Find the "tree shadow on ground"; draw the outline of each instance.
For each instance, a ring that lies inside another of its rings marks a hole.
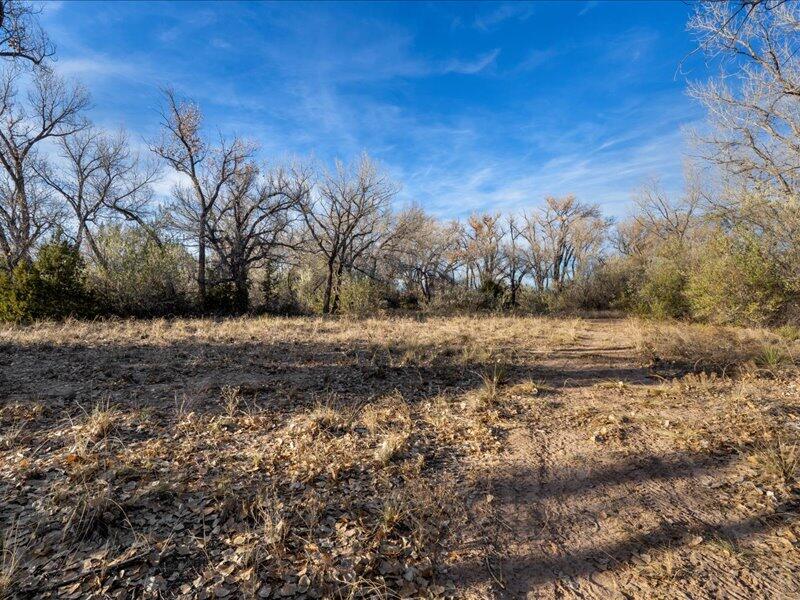
[[[666,455],[647,454],[631,456],[625,461],[602,465],[590,470],[586,469],[564,468],[555,474],[548,476],[547,480],[537,485],[536,494],[537,498],[565,498],[569,496],[578,496],[626,484],[644,481],[670,481],[718,474],[719,470],[736,459],[736,455],[730,453],[724,456],[714,456],[708,453],[682,452],[674,452]],[[530,480],[530,473],[517,470],[511,470],[491,479],[492,488],[514,488],[518,482]],[[501,496],[498,501],[504,501]]]
[[[219,395],[223,387],[237,387],[247,400],[266,407],[303,407],[332,395],[355,406],[397,390],[408,402],[415,403],[443,393],[461,394],[481,387],[484,375],[492,370],[495,358],[489,356],[471,357],[458,345],[443,349],[434,344],[385,344],[309,342],[179,342],[164,344],[111,344],[92,346],[78,342],[70,343],[3,344],[0,348],[3,375],[0,379],[0,405],[16,401],[39,401],[52,411],[71,410],[102,400],[133,408],[173,406],[177,402],[190,401],[195,411],[211,412],[221,409]],[[611,381],[649,383],[648,370],[625,364],[588,364],[584,366],[548,364],[536,359],[517,359],[513,356],[502,361],[508,366],[504,381],[509,385],[528,379],[569,388]]]
[[[670,519],[660,513],[646,487],[651,482],[662,483],[660,490],[669,490],[680,482],[716,476],[739,457],[733,453],[723,455],[707,453],[674,452],[670,454],[636,456],[592,469],[567,468],[545,474],[525,469],[515,469],[486,479],[475,487],[492,491],[494,504],[503,516],[509,508],[519,521],[513,529],[534,542],[536,550],[525,556],[503,556],[502,541],[491,553],[498,564],[492,571],[487,566],[487,555],[456,564],[450,571],[454,579],[476,584],[488,584],[500,597],[525,598],[540,586],[582,577],[589,579],[598,572],[628,567],[643,554],[656,556],[661,552],[688,551],[694,544],[693,539],[719,539],[736,546],[755,536],[768,533],[786,524],[797,524],[800,519],[800,496],[796,495],[757,514],[735,519],[704,518],[689,506],[693,499],[667,492],[664,501],[677,508]],[[600,526],[593,514],[606,512],[623,516],[647,511],[659,523],[645,530],[601,542]],[[541,550],[563,538],[563,526],[577,523],[586,529],[585,542],[569,552],[561,548],[554,552]],[[549,499],[567,509],[554,518],[543,506]],[[512,574],[502,587],[497,578]],[[800,590],[800,581],[795,581],[796,592]]]

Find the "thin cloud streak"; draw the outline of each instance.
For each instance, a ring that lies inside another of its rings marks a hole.
[[[210,133],[240,134],[260,142],[262,159],[285,155],[314,156],[326,164],[335,158],[349,159],[365,150],[380,160],[403,185],[400,202],[416,201],[443,217],[461,216],[474,210],[515,209],[538,203],[545,195],[573,193],[619,210],[645,177],[661,175],[667,184],[678,186],[683,144],[680,127],[697,116],[671,78],[668,87],[646,87],[642,84],[662,59],[662,34],[646,22],[628,22],[580,36],[550,39],[543,27],[533,50],[528,43],[513,45],[507,31],[533,28],[546,17],[546,5],[505,4],[462,11],[457,19],[474,27],[452,27],[456,20],[448,4],[438,8],[441,42],[434,44],[435,22],[425,34],[414,22],[381,17],[382,4],[341,17],[346,5],[326,5],[312,11],[292,5],[239,5],[223,19],[212,4],[192,13],[185,5],[156,4],[143,6],[144,13],[165,23],[160,29],[146,29],[128,46],[99,42],[80,27],[94,28],[109,40],[125,23],[126,10],[138,17],[136,6],[122,4],[118,14],[105,13],[69,24],[64,7],[53,20],[62,58],[57,68],[64,74],[84,80],[95,97],[94,119],[115,125],[122,117],[136,139],[150,139],[157,128],[158,88],[167,84],[202,103]],[[168,195],[172,182],[166,180],[156,191]],[[570,7],[571,18],[578,21],[575,9]]]

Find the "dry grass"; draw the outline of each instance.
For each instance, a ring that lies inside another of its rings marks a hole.
[[[106,563],[121,560],[119,552],[146,536],[176,558],[177,584],[131,574],[125,581],[129,593],[186,586],[194,593],[290,596],[311,590],[325,597],[391,597],[401,592],[441,595],[453,585],[433,569],[448,523],[459,520],[458,492],[450,488],[451,471],[427,466],[428,460],[485,452],[496,435],[479,424],[466,403],[448,405],[448,420],[432,428],[434,408],[419,397],[428,377],[448,376],[454,368],[468,379],[482,366],[477,348],[483,334],[501,346],[516,329],[537,330],[539,321],[515,321],[502,328],[467,318],[422,325],[415,320],[342,322],[313,319],[263,319],[44,324],[1,331],[4,344],[35,353],[42,348],[69,349],[76,337],[81,343],[63,355],[63,371],[52,371],[40,394],[88,381],[87,392],[101,398],[88,402],[82,392],[67,391],[65,401],[50,402],[49,416],[21,414],[22,403],[3,405],[4,449],[11,451],[24,436],[55,441],[44,449],[7,462],[31,461],[44,476],[35,480],[17,468],[14,476],[43,499],[19,513],[27,527],[45,522],[54,527],[51,550],[73,547],[65,572],[80,568],[99,543],[110,551]],[[353,386],[365,377],[396,380],[416,397],[408,398],[397,388],[379,394],[353,393]],[[281,365],[276,385],[268,388],[242,373],[258,370],[263,363]],[[84,594],[98,593],[104,583],[87,573],[79,589]],[[144,389],[164,400],[131,403],[130,391]],[[28,573],[19,583],[24,591],[39,584]],[[76,369],[75,351],[84,358]],[[110,567],[103,578],[115,577]],[[296,370],[308,373],[295,379]]]
[[[0,537],[0,598],[8,598],[12,597],[18,578],[22,552],[21,544],[18,538],[19,531],[16,522],[3,531],[2,537]]]
[[[753,368],[760,369],[774,375],[787,367],[794,365],[794,356],[798,347],[796,342],[791,342],[768,330],[676,323],[668,324],[646,323],[636,323],[632,326],[638,349],[653,363],[667,362],[696,371],[712,371],[724,374],[731,374]]]
[[[273,597],[376,598],[457,596],[458,585],[446,568],[450,556],[479,524],[470,522],[468,507],[486,496],[474,476],[488,464],[502,460],[512,431],[528,430],[549,414],[560,427],[581,427],[583,440],[607,451],[631,452],[637,433],[651,427],[701,452],[732,451],[751,457],[765,481],[782,481],[786,491],[797,481],[797,439],[786,412],[754,400],[766,374],[776,386],[792,367],[793,343],[766,332],[616,322],[599,330],[589,320],[483,316],[346,320],[260,318],[47,323],[0,329],[0,345],[5,359],[15,361],[0,408],[0,490],[7,501],[0,511],[0,526],[15,535],[4,540],[0,593],[32,596],[54,588],[76,597]],[[655,362],[690,364],[699,373],[643,386],[615,367],[617,354],[606,363],[587,352],[573,357],[575,347],[624,347],[629,337],[626,328],[635,328],[640,350]],[[710,402],[725,407],[702,428],[681,424],[675,415],[661,416],[665,403]],[[17,542],[36,532],[40,563],[28,568]],[[683,568],[666,561],[651,569],[665,579],[677,580]],[[602,398],[600,408],[587,405],[583,395]],[[752,388],[742,387],[749,363]],[[636,397],[634,407],[618,405],[627,397]]]
[[[495,404],[499,396],[501,386],[505,381],[507,374],[507,367],[498,360],[491,360],[489,365],[485,367],[478,373],[483,385],[480,396],[481,400],[489,405]]]

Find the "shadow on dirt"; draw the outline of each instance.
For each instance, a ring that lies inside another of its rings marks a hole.
[[[658,481],[670,486],[679,481],[713,476],[737,458],[733,453],[722,456],[705,453],[677,452],[664,456],[653,455],[639,456],[593,469],[567,469],[548,474],[514,470],[484,482],[485,489],[494,491],[494,503],[502,515],[508,506],[522,522],[515,524],[514,531],[523,532],[538,550],[527,557],[505,556],[501,545],[494,550],[496,565],[491,573],[483,561],[466,562],[455,566],[450,572],[455,580],[490,584],[500,598],[527,598],[527,592],[541,585],[566,581],[578,577],[592,578],[595,573],[626,567],[643,555],[657,556],[662,551],[688,550],[698,540],[722,540],[734,547],[752,536],[769,532],[789,523],[797,524],[800,517],[800,497],[796,496],[764,512],[736,520],[714,523],[706,521],[688,506],[679,494],[667,495],[661,502],[668,501],[678,508],[671,517],[659,513],[659,506],[647,491],[647,482]],[[622,516],[647,511],[655,514],[659,522],[652,528],[611,543],[597,543],[601,526],[593,514],[607,511]],[[551,542],[561,539],[565,518],[587,532],[582,550],[566,553],[555,549]],[[541,503],[549,499],[574,509],[554,518]],[[508,588],[502,589],[497,582],[505,576],[510,578]],[[519,506],[525,506],[527,512],[520,516]],[[626,483],[636,486],[625,492]]]

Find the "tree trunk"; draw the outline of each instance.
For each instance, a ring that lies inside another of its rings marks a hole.
[[[15,194],[17,198],[17,204],[20,216],[20,226],[17,235],[17,247],[12,268],[22,261],[31,263],[31,216],[29,212],[29,207],[27,199],[26,184],[22,171],[22,164],[18,162],[16,164],[18,174],[15,178]]]
[[[79,220],[79,223],[75,239],[75,244],[78,249],[80,249],[83,241],[84,233],[87,228],[86,225],[86,220],[82,216]]]
[[[510,290],[511,294],[510,303],[512,308],[517,307],[517,290],[518,286],[515,281],[515,277],[512,275]]]
[[[235,288],[234,303],[234,309],[237,314],[242,314],[246,313],[249,307],[249,292],[247,271],[243,269],[235,274],[234,283]]]
[[[340,301],[340,286],[342,278],[344,268],[344,264],[340,263],[338,268],[336,272],[336,276],[333,287],[333,296],[331,302],[331,306],[330,313],[334,314],[338,312]]]
[[[331,310],[331,299],[333,287],[334,271],[334,266],[332,261],[328,261],[328,269],[323,300],[323,314],[330,314]]]
[[[85,237],[88,243],[92,253],[95,259],[100,265],[102,269],[107,273],[109,269],[108,263],[98,247],[94,238],[91,234],[87,228],[85,231]],[[80,249],[80,242],[75,245]]]
[[[206,238],[205,233],[207,216],[204,211],[200,217],[200,228],[198,242],[198,287],[200,308],[205,310],[206,304],[207,291],[206,280]]]
[[[422,279],[421,285],[424,298],[426,303],[430,303],[432,296],[431,284],[427,275],[423,274]]]

